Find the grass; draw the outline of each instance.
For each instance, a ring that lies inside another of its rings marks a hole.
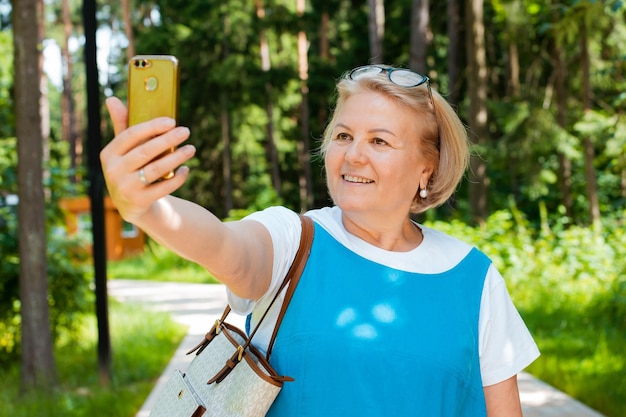
[[[199,283],[217,283],[218,281],[213,278],[208,271],[196,264],[186,260],[160,245],[149,239],[145,252],[139,255],[119,261],[113,261],[108,263],[108,276],[114,278],[159,281]]]
[[[133,417],[139,409],[186,333],[185,327],[172,321],[167,314],[148,311],[136,306],[111,302],[110,317],[113,358],[112,363],[112,383],[108,386],[101,386],[98,381],[97,348],[97,327],[95,317],[84,317],[79,332],[73,336],[60,337],[55,350],[59,387],[49,394],[37,392],[22,395],[19,391],[19,362],[4,372],[0,394],[0,417],[28,417],[32,416],[47,417]]]
[[[564,309],[547,315],[539,307],[535,311],[522,313],[543,355],[528,368],[529,372],[607,416],[626,416],[626,379],[625,375],[626,363],[626,334],[618,328],[602,323],[601,319],[593,318],[593,313],[584,310]]]

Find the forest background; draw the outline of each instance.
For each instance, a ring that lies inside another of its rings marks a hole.
[[[198,148],[188,183],[177,193],[202,205],[223,218],[235,218],[276,203],[300,210],[329,204],[321,163],[315,152],[332,107],[334,82],[348,69],[368,63],[386,63],[410,68],[429,76],[433,86],[453,104],[468,127],[474,157],[466,180],[450,203],[417,219],[475,243],[487,252],[508,279],[512,296],[539,342],[543,355],[530,371],[608,414],[623,415],[626,383],[623,379],[626,320],[626,240],[623,221],[626,205],[626,7],[622,1],[560,0],[446,0],[300,0],[99,1],[97,14],[101,96],[126,98],[127,60],[135,54],[172,54],[181,62],[180,123],[193,131],[190,141]],[[88,259],[75,253],[82,243],[59,234],[63,219],[59,199],[86,193],[86,102],[83,24],[79,0],[38,0],[37,36],[40,45],[41,79],[30,82],[39,91],[46,202],[49,295],[53,338],[72,325],[73,315],[90,310]],[[1,230],[0,365],[10,363],[20,352],[19,237],[12,195],[18,194],[16,126],[20,124],[13,106],[21,92],[14,84],[12,5],[6,0],[0,0],[0,55],[0,223]],[[113,131],[102,109],[102,132],[107,142]]]

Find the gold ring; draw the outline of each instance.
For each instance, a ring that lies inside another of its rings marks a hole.
[[[146,178],[144,172],[143,168],[139,170],[138,173],[140,181],[145,185],[149,185],[149,183]]]

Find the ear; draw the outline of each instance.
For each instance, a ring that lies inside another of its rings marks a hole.
[[[432,178],[433,169],[429,167],[425,167],[427,168],[424,168],[420,176],[420,181],[419,183],[420,189],[427,189],[431,176]]]

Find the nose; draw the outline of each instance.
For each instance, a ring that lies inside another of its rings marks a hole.
[[[366,155],[364,151],[364,141],[354,139],[348,146],[345,152],[345,159],[349,162],[355,164],[364,163],[366,159]]]

